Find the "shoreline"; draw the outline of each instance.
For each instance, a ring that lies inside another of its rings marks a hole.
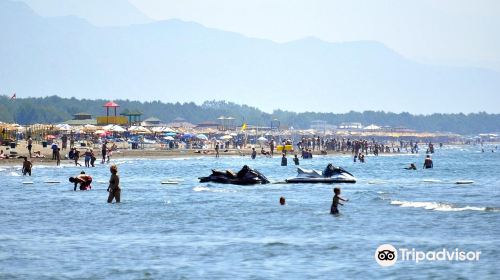
[[[207,150],[185,149],[168,150],[160,149],[127,149],[119,148],[118,150],[114,151],[111,157],[111,161],[118,159],[168,159],[188,157],[211,157],[215,158],[215,151],[211,149]],[[46,158],[37,158],[33,157],[30,159],[26,148],[19,145],[15,151],[25,150],[23,153],[18,153],[15,158],[4,159],[0,159],[0,166],[11,166],[22,165],[23,158],[17,158],[26,156],[35,165],[41,165],[48,166],[52,165],[56,166],[56,161],[51,159],[51,152],[50,148],[45,148],[37,147],[32,150],[35,151],[42,150]],[[252,148],[246,148],[241,150],[233,149],[227,149],[228,152],[220,151],[220,157],[231,156],[251,157]],[[335,156],[352,156],[351,152],[328,151],[326,155]],[[380,153],[379,156],[394,155],[425,155],[425,152],[422,152],[414,154],[403,152],[399,153]],[[100,149],[96,151],[96,163],[100,163],[101,159]],[[66,165],[75,161],[61,158],[61,165]],[[314,151],[313,156],[326,156],[319,151]],[[279,152],[275,152],[274,158],[281,158],[281,153]],[[454,144],[446,146],[470,146],[463,144]],[[84,158],[80,156],[79,163],[84,164]],[[78,149],[81,150],[86,150],[85,146]],[[289,157],[294,154],[289,152],[287,156]],[[263,156],[259,152],[258,157]],[[63,154],[67,154],[65,150]],[[371,156],[373,154],[367,154]]]

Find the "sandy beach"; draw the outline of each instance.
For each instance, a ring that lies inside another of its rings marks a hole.
[[[119,158],[159,158],[182,157],[197,157],[201,156],[214,157],[215,153],[214,149],[196,150],[198,149],[168,149],[162,148],[160,144],[149,144],[145,149],[130,149],[130,145],[126,143],[117,143],[117,150],[113,152],[111,160]],[[16,153],[10,159],[0,159],[0,165],[14,165],[21,164],[24,156],[29,157],[27,146],[24,142],[18,144],[15,149],[10,149],[7,145],[0,148],[8,155],[11,151]],[[36,151],[40,151],[44,158],[39,158],[33,157],[29,160],[35,165],[56,165],[56,161],[51,159],[52,155],[52,151],[50,145],[45,148],[40,144],[33,143],[32,154]],[[243,149],[228,149],[220,150],[220,156],[250,156],[252,145],[248,145]],[[100,146],[96,145],[92,147],[98,162],[101,160],[101,150]],[[70,151],[67,149],[61,152],[61,163],[68,162],[70,161],[63,158]],[[79,147],[77,148],[82,154],[86,151],[87,147]],[[83,165],[83,158],[81,157],[79,161]],[[275,157],[280,154],[275,152]],[[319,154],[318,150],[313,154]],[[257,145],[256,149],[261,149]]]

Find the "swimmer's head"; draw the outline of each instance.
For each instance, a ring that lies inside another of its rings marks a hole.
[[[336,188],[338,187],[334,188],[333,190],[335,194],[335,195],[339,195],[341,192],[340,188]]]
[[[285,197],[281,196],[279,201],[280,203],[280,205],[285,205],[286,203]]]
[[[115,174],[116,172],[117,174],[118,169],[117,171],[117,166],[113,164],[113,165],[110,166],[110,172]]]
[[[75,182],[75,178],[74,177],[70,177],[69,180],[69,182],[74,183]]]
[[[81,171],[80,174],[85,174],[85,171]]]

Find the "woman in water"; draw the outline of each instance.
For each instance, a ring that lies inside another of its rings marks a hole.
[[[110,203],[115,199],[116,203],[120,203],[120,200],[121,190],[119,186],[119,177],[117,173],[118,172],[117,167],[116,165],[112,165],[110,168],[111,176],[109,182],[109,186],[107,190],[108,190],[109,194],[107,202]]]

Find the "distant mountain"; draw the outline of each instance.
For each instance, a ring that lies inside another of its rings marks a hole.
[[[331,43],[312,38],[281,44],[266,40],[248,38],[238,34],[207,28],[195,23],[172,20],[120,27],[96,27],[77,17],[41,18],[24,3],[0,0],[0,92],[5,94],[15,91],[21,96],[42,96],[53,95],[91,98],[176,101],[201,103],[205,100],[226,100],[258,107],[269,112],[275,109],[299,111],[343,112],[382,109],[397,112],[406,111],[418,113],[445,112],[499,112],[500,73],[479,68],[449,67],[420,64],[401,56],[379,43],[370,41]]]
[[[153,21],[138,9],[127,0],[17,0],[27,4],[38,14],[45,17],[53,17],[66,16],[70,15],[82,18],[87,20],[94,25],[101,26],[116,26],[147,23]]]

